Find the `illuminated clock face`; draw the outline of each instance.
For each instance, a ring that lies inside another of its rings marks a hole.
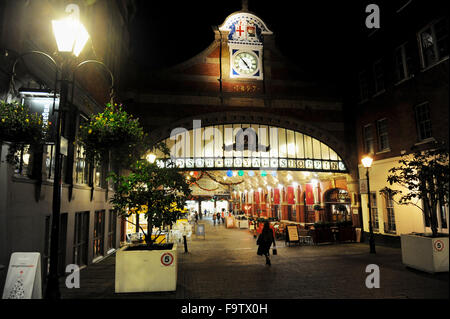
[[[254,74],[257,71],[258,67],[258,61],[257,57],[253,54],[248,52],[241,52],[237,54],[236,55],[234,59],[234,69],[241,74],[248,75]]]

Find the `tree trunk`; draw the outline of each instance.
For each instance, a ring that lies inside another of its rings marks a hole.
[[[151,248],[153,242],[152,237],[152,230],[153,226],[152,225],[152,221],[150,212],[146,212],[148,213],[147,222],[147,234],[146,239],[148,248],[150,249],[150,246]]]
[[[433,205],[431,208],[430,217],[430,224],[432,232],[432,237],[436,237],[438,236],[437,223],[437,205]]]

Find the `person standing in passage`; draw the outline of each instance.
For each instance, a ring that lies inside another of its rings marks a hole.
[[[216,214],[213,214],[213,223],[215,227],[216,224]]]
[[[221,217],[220,219],[220,214],[218,211],[216,215],[217,219],[218,225],[220,225],[220,221]]]
[[[198,214],[196,210],[195,215],[195,223],[198,223]]]
[[[257,240],[258,250],[257,249],[257,254],[261,256],[264,255],[266,258],[266,264],[270,266],[271,262],[269,257],[270,253],[270,248],[272,244],[275,246],[275,240],[274,233],[270,226],[269,222],[265,221],[262,231]]]

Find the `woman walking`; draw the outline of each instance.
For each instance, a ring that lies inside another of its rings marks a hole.
[[[274,236],[273,229],[270,228],[270,224],[266,221],[262,230],[262,231],[257,240],[257,245],[259,246],[257,252],[257,254],[261,256],[264,255],[266,258],[266,264],[270,266],[271,264],[269,256],[270,254],[270,248],[272,244],[275,246],[275,240]]]

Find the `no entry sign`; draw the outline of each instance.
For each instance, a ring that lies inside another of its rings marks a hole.
[[[443,250],[444,248],[444,242],[441,240],[437,240],[434,242],[434,246],[435,250],[439,252]]]
[[[163,253],[161,256],[161,264],[164,266],[170,266],[172,265],[174,260],[174,256],[171,253],[167,252],[168,253]]]

